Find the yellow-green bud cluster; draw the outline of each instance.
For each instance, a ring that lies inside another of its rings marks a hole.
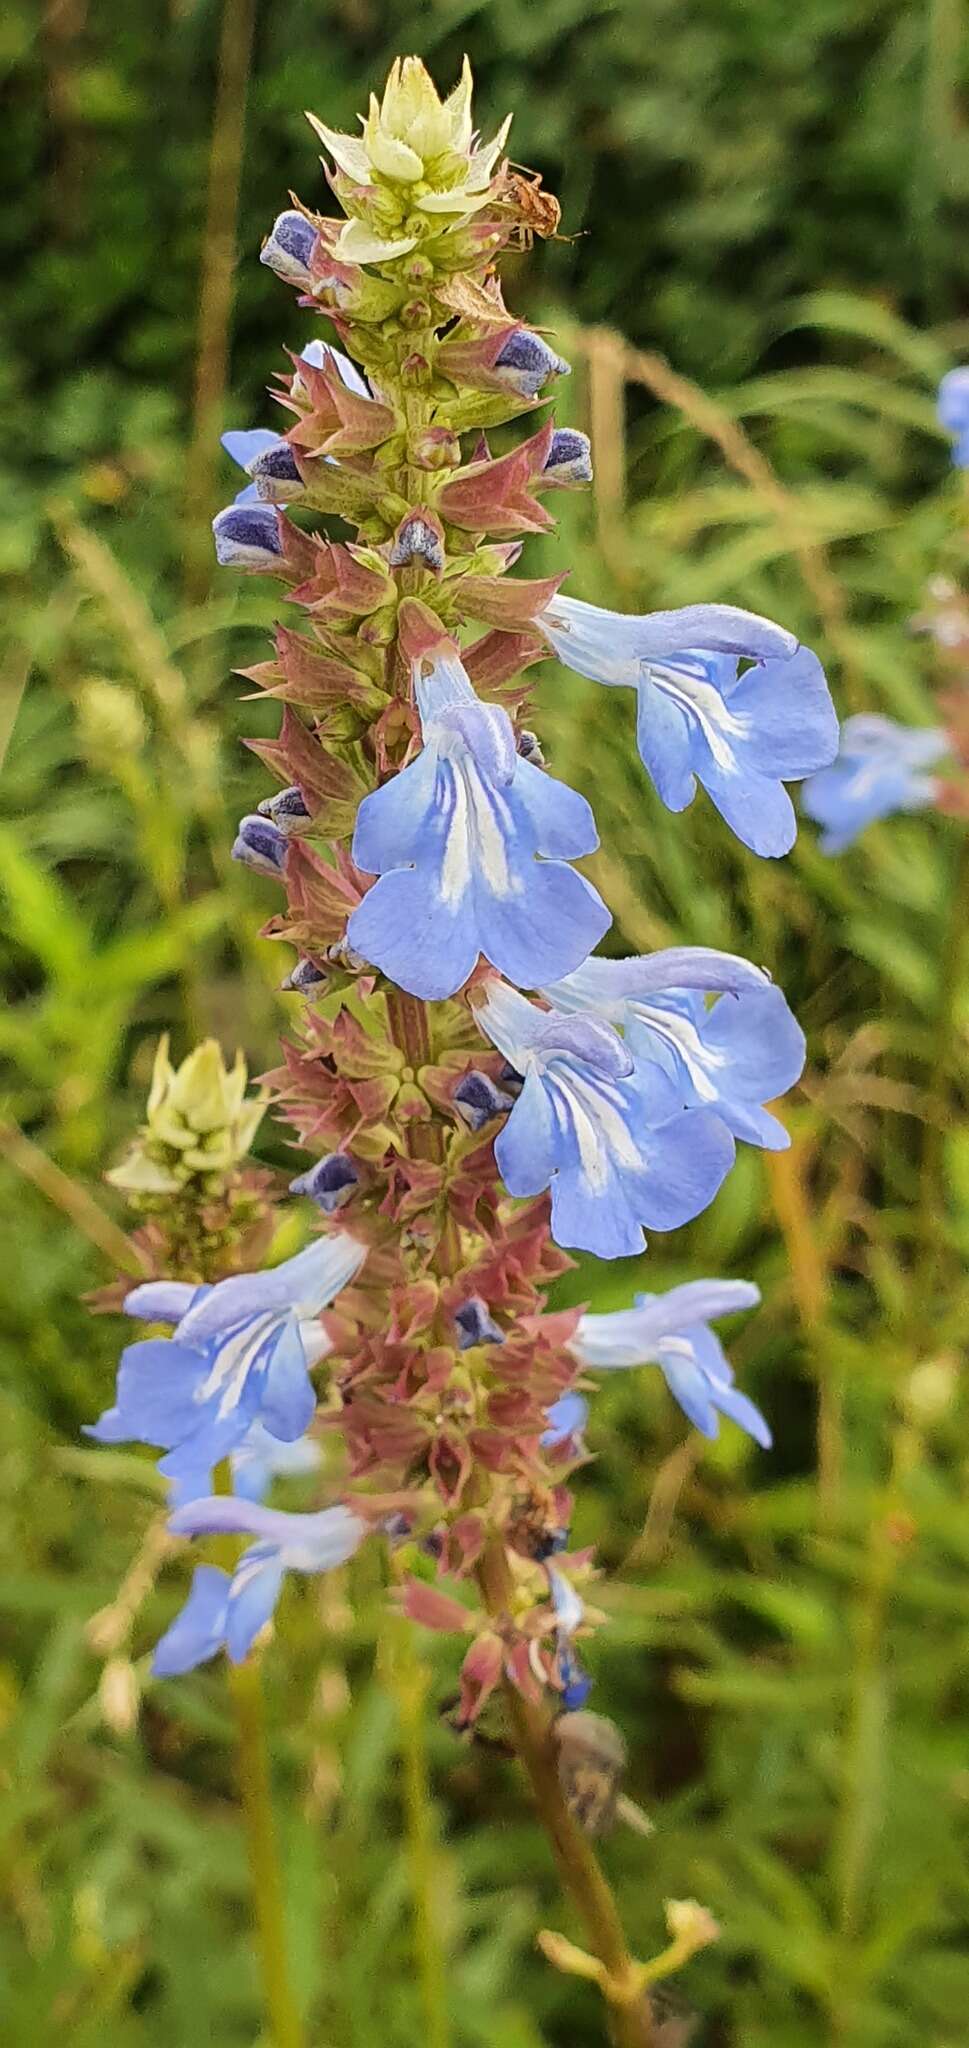
[[[214,1039],[204,1040],[174,1069],[169,1058],[169,1040],[165,1034],[157,1047],[145,1122],[124,1160],[106,1176],[112,1185],[133,1196],[168,1196],[195,1188],[213,1194],[246,1157],[267,1105],[262,1093],[246,1099],[248,1072],[241,1051],[228,1069],[220,1047]]]

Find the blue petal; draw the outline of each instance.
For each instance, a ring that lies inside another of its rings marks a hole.
[[[646,676],[637,683],[637,739],[638,751],[662,801],[671,812],[678,813],[687,808],[695,796],[696,780],[693,772],[691,738],[688,719],[682,710]]]
[[[252,1545],[243,1555],[234,1571],[229,1592],[225,1636],[227,1653],[233,1663],[241,1663],[248,1654],[256,1637],[272,1617],[282,1588],[285,1567],[276,1547],[269,1543]]]
[[[550,1100],[541,1076],[534,1070],[526,1076],[522,1091],[495,1143],[495,1159],[508,1191],[520,1199],[542,1193],[548,1186],[556,1166],[556,1128]]]
[[[578,1393],[570,1393],[562,1396],[550,1406],[546,1412],[547,1428],[541,1438],[542,1446],[548,1448],[558,1445],[570,1437],[580,1437],[588,1418],[588,1402]]]
[[[283,437],[273,431],[265,429],[231,430],[221,436],[222,446],[239,467],[245,470],[257,456],[279,445]]]
[[[145,1282],[136,1287],[124,1298],[123,1307],[125,1313],[140,1320],[177,1323],[196,1299],[208,1289],[202,1289],[195,1283],[161,1280]]]
[[[196,1394],[208,1371],[207,1359],[197,1351],[168,1338],[151,1338],[129,1345],[122,1354],[118,1371],[116,1404],[85,1432],[101,1442],[139,1441],[166,1449],[194,1431],[201,1419]]]
[[[277,1337],[266,1372],[259,1404],[259,1417],[269,1432],[284,1441],[293,1442],[304,1434],[315,1413],[316,1397],[308,1374],[306,1358],[298,1322],[294,1316],[284,1324]]]
[[[224,1643],[230,1581],[227,1573],[215,1567],[201,1566],[196,1569],[187,1602],[156,1647],[151,1666],[154,1676],[165,1677],[186,1673],[214,1656]]]
[[[194,1344],[248,1318],[271,1312],[292,1310],[311,1316],[328,1304],[356,1273],[366,1254],[364,1247],[342,1231],[315,1238],[298,1254],[275,1267],[258,1273],[234,1276],[218,1283],[202,1302],[193,1305],[179,1327],[178,1336]]]
[[[744,743],[744,752],[752,767],[785,781],[802,778],[832,761],[838,751],[839,725],[822,666],[813,652],[802,646],[789,661],[764,661],[745,672],[725,693],[729,711],[749,724],[749,736]]]

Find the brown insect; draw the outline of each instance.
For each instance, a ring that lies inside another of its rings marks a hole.
[[[594,1837],[610,1833],[619,1819],[644,1834],[653,1833],[652,1824],[639,1807],[621,1792],[627,1757],[625,1741],[615,1724],[604,1716],[584,1710],[561,1713],[552,1726],[552,1737],[556,1747],[559,1781],[570,1812],[584,1832]]]
[[[517,215],[516,227],[517,245],[525,251],[531,247],[536,235],[543,239],[572,240],[576,237],[561,237],[558,232],[562,212],[559,203],[553,194],[542,189],[541,173],[507,161],[503,168],[496,199]]]

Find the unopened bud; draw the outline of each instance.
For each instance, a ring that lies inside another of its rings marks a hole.
[[[327,977],[310,959],[305,958],[298,961],[296,965],[280,986],[283,992],[295,992],[304,996],[311,996],[327,984]]]
[[[495,373],[505,383],[525,397],[536,398],[551,377],[570,374],[570,366],[547,345],[538,334],[524,327],[517,329],[506,341],[495,361]]]
[[[257,570],[275,567],[283,553],[276,510],[269,504],[232,505],[219,512],[212,523],[217,561],[220,565]]]
[[[279,878],[284,871],[287,846],[286,835],[268,819],[251,813],[241,820],[231,851],[231,857],[256,871]]]
[[[259,260],[284,281],[302,289],[308,289],[312,282],[310,261],[318,232],[302,214],[294,210],[287,210],[278,216],[268,237],[261,250]]]
[[[269,798],[262,800],[257,807],[259,815],[270,820],[285,837],[299,836],[311,816],[299,788],[293,784]]]
[[[477,1296],[470,1298],[455,1311],[454,1320],[459,1333],[458,1348],[462,1351],[483,1344],[505,1344],[505,1334],[493,1320],[485,1303]]]
[[[487,1074],[473,1069],[456,1086],[453,1097],[454,1105],[463,1120],[472,1131],[478,1131],[495,1117],[513,1108],[513,1098],[496,1085]]]
[[[416,561],[435,574],[441,574],[445,564],[443,534],[438,519],[419,508],[402,521],[396,532],[388,558],[390,567],[395,569],[407,566]]]
[[[516,743],[518,754],[524,759],[537,767],[542,768],[546,765],[544,753],[537,735],[532,731],[523,729],[518,733]]]
[[[459,440],[448,427],[435,425],[426,428],[416,434],[409,443],[409,455],[411,463],[416,467],[430,471],[458,467],[461,461],[461,450]]]
[[[557,429],[553,434],[549,452],[542,473],[542,482],[564,487],[585,485],[592,482],[591,444],[587,435],[576,429]]]
[[[679,1900],[670,1899],[665,1902],[665,1915],[667,1927],[673,1941],[685,1952],[693,1953],[703,1947],[711,1945],[720,1938],[721,1928],[710,1912],[695,1899]]]
[[[323,1158],[313,1167],[289,1183],[290,1193],[306,1195],[316,1202],[324,1214],[332,1214],[347,1204],[359,1182],[359,1175],[353,1160],[345,1153],[337,1152]]]
[[[281,438],[276,445],[264,450],[246,465],[247,472],[253,480],[260,499],[271,504],[286,504],[299,495],[306,487],[299,470],[293,449],[287,441]]]

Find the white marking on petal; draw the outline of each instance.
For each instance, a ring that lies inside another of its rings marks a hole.
[[[204,1381],[195,1389],[193,1400],[200,1405],[219,1397],[218,1418],[222,1419],[239,1405],[249,1373],[269,1332],[283,1320],[276,1312],[269,1312],[247,1321],[242,1326],[230,1332],[215,1351],[210,1372]]]
[[[726,1056],[705,1045],[700,1033],[692,1019],[675,1011],[635,1002],[629,1005],[631,1012],[651,1031],[661,1038],[680,1058],[698,1095],[708,1103],[718,1100],[719,1089],[712,1075],[727,1064]]]
[[[670,698],[702,732],[715,762],[723,774],[737,773],[737,763],[731,741],[742,742],[750,736],[751,724],[749,717],[732,713],[718,689],[707,679],[701,665],[693,673],[684,665],[669,666],[651,661],[643,664],[650,680]]]

